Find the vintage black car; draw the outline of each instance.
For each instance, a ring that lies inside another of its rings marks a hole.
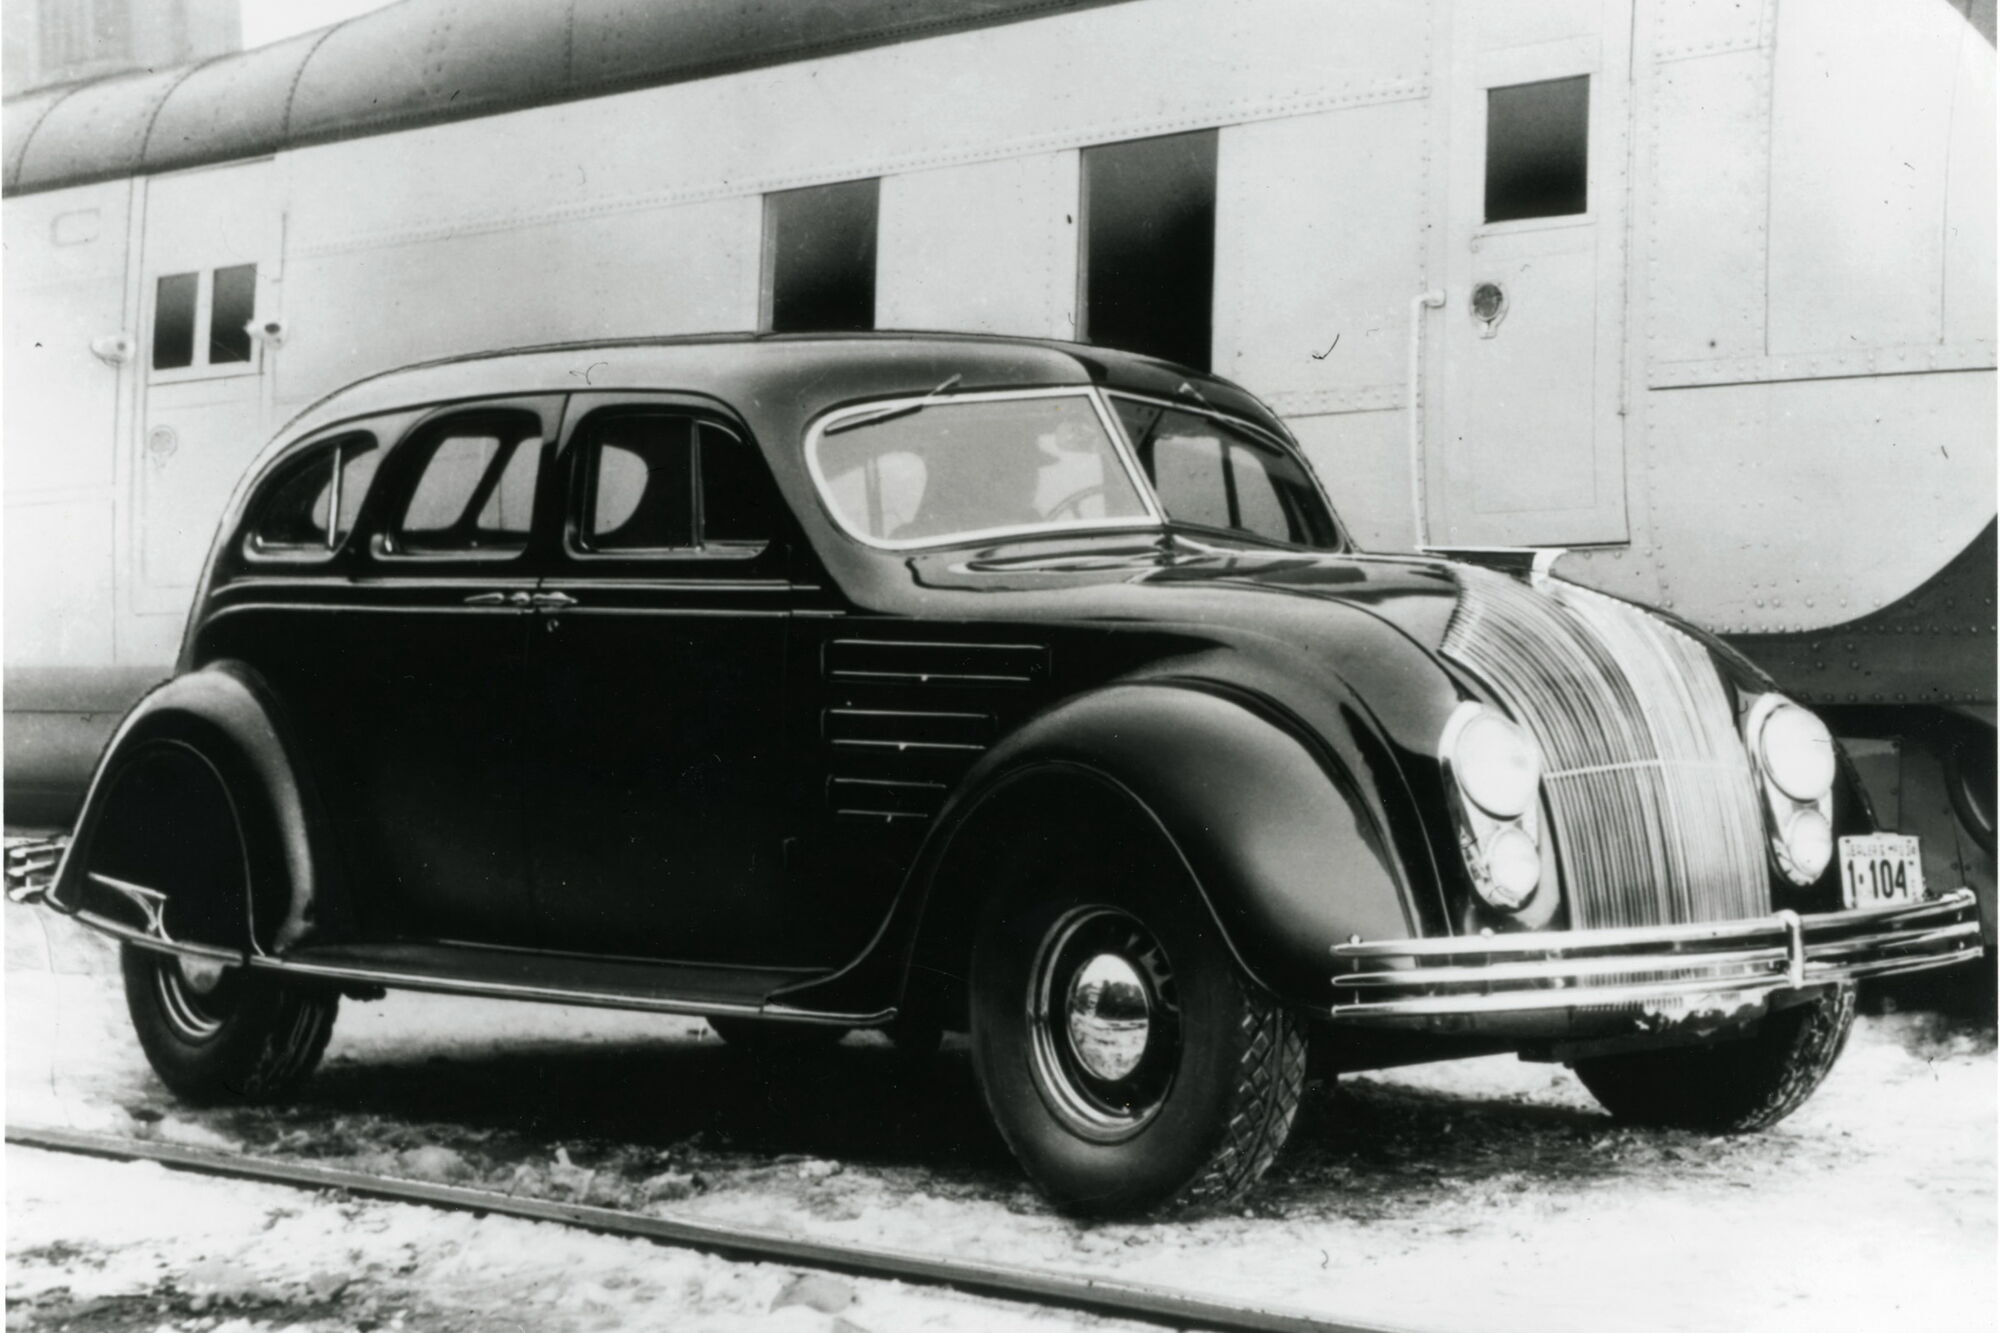
[[[1288,1135],[1312,1049],[1334,1071],[1506,1050],[1568,1064],[1615,1115],[1722,1132],[1764,1127],[1795,1108],[1825,1076],[1851,1026],[1856,979],[1968,960],[1980,952],[1971,894],[1927,890],[1912,840],[1882,833],[1827,729],[1725,646],[1681,623],[1556,577],[1550,552],[1383,556],[1356,551],[1284,425],[1225,380],[1097,347],[966,335],[687,338],[532,349],[417,366],[363,381],[311,407],[286,428],[232,500],[189,623],[177,676],[139,703],[112,739],[45,901],[122,940],[131,1014],[158,1075],[185,1098],[276,1097],[304,1079],[325,1047],[339,997],[401,987],[700,1015],[748,1046],[872,1027],[919,1051],[963,1030],[995,1121],[1027,1170],[1062,1207],[1096,1213],[1231,1200],[1257,1179]]]

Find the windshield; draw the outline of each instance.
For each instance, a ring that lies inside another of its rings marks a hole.
[[[913,400],[909,405],[878,405],[830,418],[814,437],[810,457],[817,482],[835,516],[852,533],[881,546],[909,546],[1028,531],[1154,524],[1156,519],[1126,467],[1092,398],[1081,391],[1057,395]]]
[[[1313,481],[1296,457],[1219,418],[1154,401],[1113,396],[1113,405],[1162,508],[1175,523],[1273,542],[1317,548],[1338,546],[1337,529]]]

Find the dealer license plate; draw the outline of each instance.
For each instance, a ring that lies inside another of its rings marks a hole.
[[[1925,895],[1918,837],[1879,834],[1839,838],[1838,846],[1845,904],[1849,908],[1864,908],[1920,901]]]

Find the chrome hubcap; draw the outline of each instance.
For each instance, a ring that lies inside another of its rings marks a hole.
[[[1067,1029],[1072,1050],[1087,1073],[1100,1080],[1115,1081],[1129,1077],[1144,1058],[1151,1010],[1144,982],[1135,968],[1120,955],[1097,954],[1075,971],[1068,999]]]
[[[1181,1041],[1179,1014],[1173,976],[1163,949],[1141,923],[1121,910],[1089,906],[1068,913],[1048,929],[1037,951],[1029,983],[1030,1068],[1046,1106],[1076,1135],[1097,1142],[1116,1142],[1137,1133],[1163,1106],[1178,1066]]]

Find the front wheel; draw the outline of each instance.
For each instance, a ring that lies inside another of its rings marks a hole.
[[[125,944],[120,954],[128,1007],[142,1048],[159,1077],[175,1095],[194,1103],[270,1101],[290,1093],[310,1075],[324,1053],[337,1012],[339,998],[333,992],[233,966],[183,958]]]
[[[1016,1158],[1058,1206],[1078,1214],[1114,1215],[1162,1207],[1221,1206],[1238,1199],[1263,1174],[1289,1133],[1304,1079],[1305,1044],[1301,1021],[1246,980],[1186,881],[1170,876],[1146,884],[1092,884],[1052,889],[1046,882],[999,893],[983,915],[969,976],[972,1052],[989,1109]]]
[[[1797,1109],[1820,1086],[1846,1043],[1855,1014],[1855,988],[1841,985],[1815,1000],[1767,1016],[1752,1035],[1705,1046],[1576,1060],[1572,1068],[1593,1096],[1616,1117],[1630,1122],[1714,1133],[1740,1133],[1766,1129]]]

